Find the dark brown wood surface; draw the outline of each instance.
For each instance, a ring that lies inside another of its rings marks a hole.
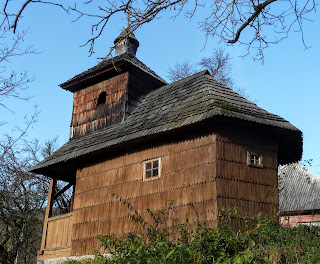
[[[128,222],[128,215],[130,211],[126,203],[119,201],[119,197],[128,203],[147,221],[151,221],[150,213],[146,210],[155,211],[166,207],[169,201],[173,200],[176,208],[176,215],[181,221],[185,221],[187,216],[191,222],[195,219],[195,214],[199,213],[201,218],[212,221],[216,219],[216,213],[215,152],[215,135],[175,143],[141,151],[78,170],[74,206],[74,216],[72,232],[72,255],[78,255],[91,254],[93,248],[97,247],[96,236],[112,233],[125,234],[129,232],[136,232],[141,231],[141,226]],[[161,156],[162,172],[160,178],[143,182],[143,161]],[[190,204],[195,204],[195,209]],[[117,194],[117,198],[111,194]]]
[[[120,74],[109,79],[98,83],[78,91],[74,93],[73,111],[71,123],[70,138],[77,137],[96,130],[119,123],[123,120],[125,111],[125,100],[129,74],[128,72]],[[97,105],[99,96],[102,92],[106,92],[107,95],[105,104],[101,105]]]
[[[73,214],[71,222],[71,255],[85,255],[92,254],[94,249],[100,248],[95,238],[99,235],[106,235],[112,233],[122,236],[130,232],[135,233],[142,233],[142,226],[136,223],[129,222],[128,213],[134,213],[130,208],[134,209],[145,222],[152,224],[151,212],[167,207],[169,201],[174,201],[174,209],[171,214],[182,222],[187,220],[192,223],[198,219],[206,222],[210,225],[216,226],[219,221],[218,214],[224,213],[219,208],[224,207],[228,209],[239,207],[239,219],[245,214],[257,217],[269,213],[276,212],[278,205],[277,185],[278,145],[266,136],[261,137],[245,131],[222,132],[159,145],[152,148],[146,146],[138,151],[115,157],[102,162],[91,161],[91,165],[78,169],[73,207]],[[161,157],[161,177],[143,182],[143,167],[144,161]],[[263,154],[263,168],[253,167],[247,165],[247,154],[248,150]],[[58,230],[62,228],[63,224],[56,222],[51,229]],[[231,223],[237,229],[242,229],[241,223],[235,221]],[[54,242],[50,242],[52,247],[59,246]],[[51,231],[50,236],[56,236],[55,232]]]
[[[99,82],[81,90],[74,92],[74,96],[73,111],[71,123],[70,138],[76,137],[117,124],[125,120],[140,102],[141,102],[142,98],[152,90],[158,87],[154,82],[154,79],[133,69],[129,72],[120,73],[106,80]],[[106,103],[99,105],[97,104],[99,96],[102,92],[106,92]]]
[[[247,133],[239,135],[231,134],[222,136],[218,134],[216,143],[217,149],[217,160],[216,164],[217,172],[217,199],[218,207],[224,207],[228,209],[235,207],[239,207],[239,218],[244,214],[248,214],[252,216],[256,216],[270,213],[277,213],[278,206],[277,173],[278,162],[277,157],[277,145],[271,140]],[[247,165],[247,151],[261,153],[263,157],[263,167],[261,168]]]

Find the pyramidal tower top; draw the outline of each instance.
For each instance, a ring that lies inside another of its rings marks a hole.
[[[136,53],[139,46],[139,42],[136,38],[132,31],[130,29],[128,25],[126,27],[121,33],[114,41],[115,47],[115,56],[122,55],[120,54],[128,53],[134,56],[136,56]]]

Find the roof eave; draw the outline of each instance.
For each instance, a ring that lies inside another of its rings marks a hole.
[[[117,65],[110,67],[107,66],[103,68],[97,70],[80,78],[74,79],[75,80],[72,79],[59,85],[62,89],[67,90],[71,92],[75,92],[87,86],[89,82],[96,82],[96,80],[94,81],[93,80],[98,78],[106,74],[110,73],[110,75],[115,75],[124,72],[125,70],[126,69],[122,68],[117,69],[116,66],[121,66],[124,64],[121,62],[117,62]]]
[[[115,153],[123,153],[120,151],[138,147],[141,145],[147,146],[149,144],[155,144],[152,142],[159,142],[154,138],[165,140],[174,136],[181,138],[185,134],[192,135],[192,133],[215,133],[220,127],[235,126],[241,126],[241,129],[249,129],[251,128],[268,133],[269,137],[275,138],[277,142],[282,142],[279,145],[279,154],[278,158],[279,164],[285,164],[295,162],[301,159],[302,153],[302,134],[300,130],[295,130],[285,129],[277,127],[273,127],[248,121],[240,120],[235,118],[220,116],[215,116],[210,118],[176,128],[171,129],[154,134],[144,136],[132,139],[113,145],[107,146],[101,149],[98,149],[93,152],[74,157],[71,158],[65,161],[58,162],[54,164],[42,167],[41,163],[31,169],[31,172],[42,174],[50,177],[50,168],[57,168],[60,166],[76,171],[80,163],[82,165],[86,163],[88,157],[94,157],[94,161],[98,160],[95,157],[101,156],[106,157],[106,155],[115,155]],[[200,125],[203,129],[198,129]],[[287,149],[289,145],[291,149]],[[185,131],[189,131],[186,134]]]
[[[280,211],[279,217],[280,216],[287,216],[304,215],[311,215],[320,214],[320,208],[317,209],[305,210],[287,211]]]
[[[107,73],[111,75],[116,75],[120,73],[124,72],[129,68],[133,67],[146,74],[150,76],[159,83],[159,86],[165,85],[168,83],[160,77],[149,72],[140,67],[136,66],[131,60],[121,59],[122,60],[116,61],[110,65],[107,65],[103,67],[93,71],[89,72],[83,76],[75,79],[76,76],[65,82],[59,85],[63,89],[73,92],[77,91],[85,87],[90,83],[96,83],[99,78],[103,76]]]

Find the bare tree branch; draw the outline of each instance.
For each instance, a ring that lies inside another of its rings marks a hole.
[[[197,72],[196,71],[195,67],[188,61],[185,61],[181,63],[177,63],[174,68],[169,67],[168,76],[169,80],[172,82],[178,81],[189,76],[190,76]]]
[[[219,48],[214,50],[211,56],[207,57],[203,57],[197,65],[194,65],[187,61],[180,63],[176,63],[175,67],[171,68],[170,66],[168,73],[168,77],[171,82],[177,81],[192,75],[196,73],[197,71],[202,70],[208,70],[213,77],[224,85],[232,89],[234,85],[231,75],[231,68],[230,57],[228,53],[225,53],[223,49]],[[200,69],[197,67],[199,65]]]
[[[0,229],[1,233],[0,242],[0,263],[4,264],[21,263],[34,263],[36,259],[37,253],[41,240],[41,232],[44,215],[44,210],[49,184],[48,178],[28,172],[29,168],[44,157],[40,153],[52,153],[56,140],[48,141],[44,146],[40,146],[38,141],[29,141],[21,140],[19,145],[14,144],[14,139],[7,135],[7,141],[1,141],[0,148],[0,153],[3,153],[0,158]],[[66,196],[64,196],[65,202],[67,204]]]
[[[11,27],[13,28],[13,32],[16,33],[17,27],[18,22],[21,17],[23,12],[27,6],[31,3],[39,3],[52,5],[57,6],[61,8],[68,13],[68,9],[67,9],[61,4],[48,1],[36,0],[26,0],[24,4],[21,7],[17,14],[15,14],[15,19],[13,25]]]
[[[224,85],[232,89],[234,87],[234,83],[232,78],[231,75],[231,66],[229,53],[225,53],[223,49],[219,48],[221,49],[215,49],[213,54],[212,55],[212,56],[202,58],[199,64],[203,69],[207,69],[213,77]]]
[[[223,49],[219,48],[215,49],[211,56],[203,57],[197,65],[194,65],[187,61],[181,63],[177,63],[174,68],[170,67],[168,73],[168,77],[171,82],[178,81],[194,74],[201,69],[202,70],[208,70],[212,76],[219,82],[225,86],[233,90],[244,98],[252,100],[246,93],[245,90],[240,88],[235,85],[232,77],[231,68],[231,59],[229,53],[225,53]]]
[[[255,11],[239,28],[236,33],[234,39],[230,40],[228,40],[228,43],[233,44],[237,42],[239,40],[241,32],[252,22],[255,20],[266,7],[268,5],[274,2],[279,0],[266,0],[265,2],[256,6],[254,3],[254,1],[251,1]]]
[[[35,263],[37,250],[39,248],[41,239],[41,231],[47,192],[49,184],[48,179],[31,173],[28,170],[42,157],[52,153],[54,146],[54,142],[50,142],[45,145],[45,149],[39,146],[37,140],[35,143],[26,141],[26,134],[29,129],[37,120],[38,112],[36,107],[34,113],[30,116],[25,116],[24,121],[24,125],[15,128],[16,133],[1,135],[0,142],[0,255],[0,263],[4,264],[21,263]],[[8,110],[6,99],[28,100],[29,97],[23,93],[27,86],[34,78],[28,76],[27,72],[17,72],[10,67],[15,57],[34,53],[33,47],[20,47],[26,32],[16,34],[13,39],[8,37],[11,33],[7,27],[1,30],[0,37],[0,105]],[[63,211],[68,206],[69,196],[65,193],[59,197],[61,205],[58,208]],[[0,118],[0,126],[5,124]],[[5,9],[10,1],[5,2]]]
[[[16,14],[14,23],[12,27],[15,34],[16,31],[17,25],[17,23],[18,21],[21,16],[22,13],[26,7],[26,6],[32,2],[32,0],[27,0],[21,7],[17,14]]]
[[[35,50],[30,46],[28,46],[20,49],[20,45],[23,39],[27,32],[17,33],[10,43],[8,40],[9,29],[4,29],[0,36],[0,41],[2,41],[0,44],[0,106],[5,108],[12,112],[12,110],[5,104],[5,100],[9,98],[14,98],[22,100],[28,100],[29,96],[21,94],[21,92],[27,89],[27,85],[32,82],[35,78],[33,76],[29,77],[27,72],[16,72],[13,70],[9,71],[8,68],[9,64],[14,57],[31,54],[35,53]]]
[[[0,140],[0,145],[2,149],[2,151],[0,154],[0,160],[6,155],[9,150],[13,148],[16,143],[25,136],[27,132],[31,125],[33,125],[37,120],[38,115],[39,113],[35,107],[35,111],[33,115],[29,119],[26,115],[25,118],[25,127],[21,129],[22,128],[16,128],[19,130],[19,134],[16,138],[12,139],[14,138],[8,136],[9,139],[10,137],[10,140],[6,142],[1,142]]]
[[[216,0],[212,1],[186,0],[145,0],[141,1],[135,0],[109,0],[98,4],[94,1],[75,1],[71,7],[56,0],[47,1],[37,0],[27,0],[19,7],[12,8],[10,1],[6,0],[3,5],[1,14],[3,15],[2,26],[5,21],[9,24],[14,17],[13,26],[15,32],[22,14],[27,6],[34,3],[48,4],[58,6],[73,15],[76,15],[75,21],[85,17],[89,18],[93,20],[91,31],[91,36],[83,45],[89,45],[89,52],[93,55],[95,41],[107,30],[110,20],[118,14],[123,13],[125,17],[128,17],[129,27],[133,32],[147,23],[151,22],[165,12],[172,14],[173,19],[182,14],[190,19],[194,18],[196,13],[204,12],[205,15],[198,21],[200,28],[205,34],[206,38],[213,37],[228,45],[239,43],[247,47],[248,53],[253,50],[257,51],[253,58],[263,60],[263,51],[272,44],[276,44],[288,36],[289,32],[296,29],[301,32],[302,41],[307,48],[304,38],[302,22],[308,19],[309,13],[316,10],[316,4],[315,0],[239,0]],[[14,12],[8,13],[9,5]],[[241,34],[246,31],[245,37]]]

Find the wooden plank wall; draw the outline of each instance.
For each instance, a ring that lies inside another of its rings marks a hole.
[[[43,235],[44,242],[40,251],[37,258],[38,261],[54,258],[65,257],[69,257],[71,254],[71,237],[72,217],[73,213],[70,213],[62,215],[48,218],[45,224],[45,231]]]
[[[72,213],[68,213],[68,214],[61,215],[54,217],[49,218],[48,221],[47,234],[45,249],[67,248],[72,246],[71,245],[71,223]]]
[[[128,205],[111,195],[116,194],[131,205],[147,221],[152,220],[146,209],[154,211],[166,207],[169,200],[175,200],[176,213],[171,212],[183,222],[188,216],[189,221],[194,220],[195,212],[189,204],[194,204],[201,219],[206,220],[211,224],[215,224],[217,210],[216,197],[215,168],[216,152],[215,135],[203,137],[158,147],[134,153],[78,170],[74,203],[72,235],[72,255],[81,255],[92,254],[92,249],[97,248],[96,236],[112,233],[124,234],[130,232],[141,232],[141,226],[128,221],[129,210]],[[160,178],[147,181],[143,181],[143,161],[161,157],[161,168],[162,172]]]
[[[228,208],[239,207],[239,216],[247,213],[252,216],[257,216],[270,213],[277,213],[278,206],[277,175],[277,169],[278,165],[277,156],[278,151],[277,146],[272,140],[263,139],[256,136],[243,134],[237,138],[230,134],[222,136],[217,134],[217,161],[216,165],[217,171],[217,201],[218,208],[223,207]],[[247,165],[247,151],[262,153],[263,157],[263,168],[252,167]]]
[[[74,93],[73,113],[71,123],[70,138],[77,137],[96,130],[121,122],[124,118],[126,93],[129,73],[127,72],[111,78],[78,91]],[[107,93],[107,101],[105,105],[99,105],[97,108],[97,102],[99,94],[104,91]]]

